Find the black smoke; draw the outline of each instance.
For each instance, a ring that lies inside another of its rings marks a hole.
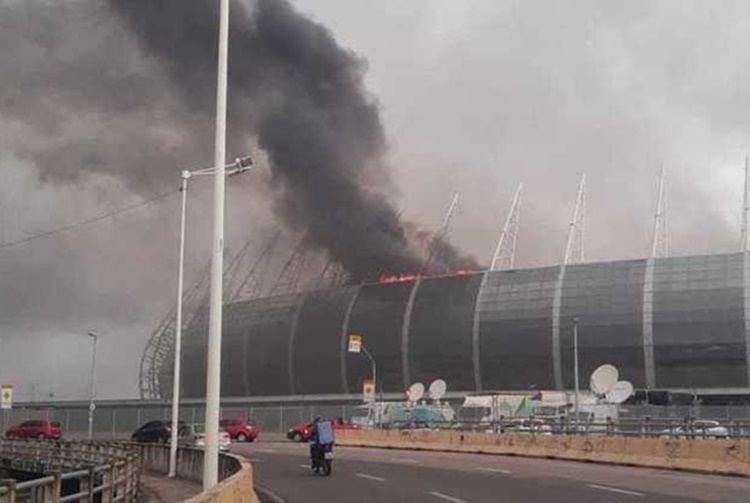
[[[382,272],[401,273],[419,272],[424,265],[424,256],[416,250],[389,199],[385,197],[389,182],[384,161],[387,144],[377,102],[367,93],[363,81],[366,63],[339,45],[328,29],[299,13],[286,0],[259,0],[250,7],[233,1],[230,32],[230,152],[239,155],[249,136],[254,136],[269,158],[276,210],[293,229],[306,233],[312,246],[327,251],[332,259],[342,264],[354,281],[372,279]],[[136,35],[144,50],[161,64],[191,113],[212,117],[214,103],[218,2],[206,0],[109,0]],[[431,270],[438,271],[477,266],[473,260],[465,258],[445,242],[439,244],[443,252],[431,262]]]

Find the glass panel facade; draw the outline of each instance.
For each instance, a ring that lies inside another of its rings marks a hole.
[[[208,340],[208,308],[200,308],[184,333],[182,349],[181,381],[184,397],[206,397],[206,351]],[[172,390],[162,390],[162,396],[171,396]],[[173,372],[173,357],[168,363],[169,371]]]
[[[353,308],[348,329],[348,334],[359,334],[363,336],[363,342],[377,363],[378,381],[378,391],[391,392],[404,392],[404,386],[402,372],[401,345],[404,313],[412,289],[415,283],[413,281],[391,284],[375,284],[362,286]],[[350,393],[361,393],[363,381],[371,377],[371,365],[365,354],[346,354],[348,387]]]
[[[357,289],[355,286],[346,288],[316,291],[308,295],[300,313],[293,349],[293,363],[296,394],[318,394],[343,393],[341,376],[342,356],[342,330],[346,311]]]
[[[244,365],[236,369],[237,373],[229,371],[228,375],[238,380],[242,375],[246,376],[245,386],[247,390],[247,395],[283,395],[290,394],[291,388],[289,381],[288,354],[291,327],[298,305],[304,298],[300,295],[284,295],[235,304],[238,308],[232,310],[227,323],[239,325],[244,333],[244,346],[235,348],[241,352]]]
[[[590,375],[600,364],[614,364],[620,372],[620,379],[631,381],[635,387],[642,387],[645,383],[643,340],[643,293],[646,265],[645,260],[573,265],[567,266],[563,284],[560,317],[560,341],[561,363],[564,389],[574,388],[574,356],[573,319],[578,317],[579,376],[581,389],[588,389]]]
[[[747,385],[747,376],[745,350],[742,254],[657,259],[654,271],[654,353],[656,365],[656,383],[658,387],[738,387]]]
[[[472,331],[476,299],[483,275],[470,275],[422,280],[414,301],[409,330],[409,364],[410,378],[412,382],[421,382],[427,387],[434,379],[441,378],[447,382],[449,391],[475,391],[474,377]]]
[[[579,318],[580,376],[582,387],[587,387],[590,374],[599,364],[612,363],[620,369],[622,378],[645,387],[644,334],[643,320],[653,318],[653,347],[656,388],[723,388],[747,386],[742,254],[658,259],[654,263],[653,306],[643,304],[646,260],[568,265],[560,296],[560,363],[564,388],[573,387],[573,352],[572,319]],[[347,389],[342,391],[342,327],[346,312],[356,293],[346,334],[359,333],[377,361],[380,389],[387,392],[403,392],[402,332],[406,307],[415,282],[374,284],[245,301],[226,306],[222,362],[222,387],[224,396],[287,395],[293,391],[289,381],[289,342],[295,315],[300,313],[292,356],[294,391],[299,394],[361,393],[362,381],[372,374],[367,356],[346,353]],[[476,311],[482,388],[488,390],[554,389],[553,314],[559,267],[489,272],[480,290],[481,275],[459,276],[423,279],[414,299],[408,337],[409,379],[426,383],[437,377],[444,378],[453,391],[474,390],[473,342]],[[205,397],[206,354],[208,311],[200,311],[185,333],[183,352],[183,386],[185,397]],[[168,354],[160,374],[164,388],[170,386],[172,361]]]
[[[478,300],[482,389],[489,390],[554,389],[552,342],[552,315],[555,289],[559,268],[552,268],[489,272]]]
[[[245,347],[248,328],[244,318],[250,310],[249,302],[241,302],[235,304],[225,305],[223,315],[222,355],[221,366],[221,388],[223,396],[248,396],[248,391],[246,385],[245,363],[246,363]]]

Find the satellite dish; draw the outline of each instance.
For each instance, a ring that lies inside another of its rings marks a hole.
[[[447,385],[445,381],[441,379],[437,379],[430,384],[429,391],[429,395],[431,399],[438,401],[445,395],[447,389]]]
[[[611,391],[606,394],[606,402],[614,404],[620,404],[626,401],[633,393],[634,389],[632,384],[628,381],[618,381],[615,385]]]
[[[425,389],[423,383],[413,383],[407,391],[407,395],[408,401],[413,403],[419,401],[423,397]]]
[[[610,364],[606,364],[597,368],[592,374],[590,380],[590,390],[599,395],[605,395],[613,389],[618,381],[619,375],[617,368]]]

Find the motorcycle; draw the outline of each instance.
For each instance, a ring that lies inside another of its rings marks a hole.
[[[310,449],[312,471],[318,475],[322,474],[324,476],[330,476],[332,471],[333,451],[333,444],[311,444]]]

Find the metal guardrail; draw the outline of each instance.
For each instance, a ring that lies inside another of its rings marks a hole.
[[[21,482],[13,480],[0,480],[0,503],[34,503],[95,502],[108,503],[121,502],[128,503],[137,501],[139,490],[141,455],[139,446],[107,442],[58,442],[37,440],[0,439],[0,468],[43,474],[39,478]]]
[[[552,419],[531,416],[520,418],[509,418],[501,417],[495,421],[470,421],[460,420],[448,422],[427,421],[425,422],[415,421],[395,422],[381,425],[381,429],[433,429],[497,433],[495,434],[513,433],[547,435],[564,434],[575,435],[596,435],[627,436],[647,438],[728,438],[735,439],[750,438],[750,421],[719,421],[690,418],[679,420],[654,419],[647,417],[614,420],[610,418],[599,421],[579,421],[568,417]]]

